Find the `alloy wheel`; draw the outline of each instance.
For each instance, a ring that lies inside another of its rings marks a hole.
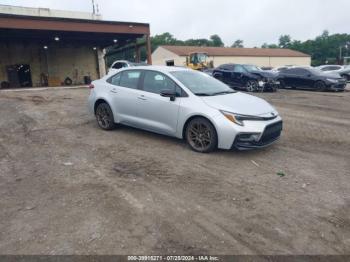
[[[257,87],[258,85],[256,81],[248,81],[247,84],[247,91],[249,92],[253,92],[257,90]]]
[[[189,126],[188,133],[188,141],[192,148],[194,148],[196,151],[203,152],[207,151],[211,146],[212,142],[213,144],[212,134],[213,136],[212,131],[205,123],[201,122],[194,122]]]
[[[97,107],[96,114],[96,118],[98,123],[101,128],[107,130],[112,129],[114,124],[113,121],[113,116],[109,107],[107,104],[101,104]]]

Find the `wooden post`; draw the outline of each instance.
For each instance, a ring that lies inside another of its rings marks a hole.
[[[141,58],[140,47],[136,42],[135,44],[135,56],[136,54],[135,58],[135,62],[137,63],[140,63]]]
[[[152,58],[151,41],[149,33],[147,36],[146,34],[146,43],[147,57],[147,61],[149,65],[152,65]]]

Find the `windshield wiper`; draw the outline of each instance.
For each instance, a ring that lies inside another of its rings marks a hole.
[[[210,94],[213,96],[224,94],[228,94],[235,93],[235,91],[221,91],[223,92],[218,92]]]
[[[212,96],[212,94],[208,93],[195,93],[195,95],[200,96]]]

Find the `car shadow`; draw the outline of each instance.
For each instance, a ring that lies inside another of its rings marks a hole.
[[[180,139],[173,137],[161,134],[156,133],[149,131],[128,126],[124,125],[118,125],[116,129],[111,132],[121,132],[130,135],[134,135],[138,139],[152,140],[157,143],[163,143],[167,146],[180,146],[183,150],[187,150],[196,153],[191,150],[184,139]],[[227,150],[221,149],[217,149],[213,152],[209,153],[214,154],[220,156],[249,157],[256,157],[265,154],[269,153],[271,149],[278,145],[275,144],[268,147],[264,148],[248,150],[243,150],[231,149]],[[97,123],[93,126],[97,129],[100,129]]]

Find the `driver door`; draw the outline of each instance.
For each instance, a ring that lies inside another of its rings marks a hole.
[[[168,135],[175,135],[177,128],[179,110],[181,102],[181,88],[176,85],[176,83],[167,76],[159,72],[153,71],[144,71],[143,80],[141,85],[143,90],[141,95],[138,97],[137,106],[141,128],[155,132]],[[164,90],[177,90],[177,96],[174,102],[168,97],[163,97],[159,94]]]
[[[244,66],[239,65],[235,65],[231,74],[232,74],[231,81],[232,81],[232,85],[236,87],[244,87],[245,83],[244,82],[244,75],[245,71],[243,67]]]

